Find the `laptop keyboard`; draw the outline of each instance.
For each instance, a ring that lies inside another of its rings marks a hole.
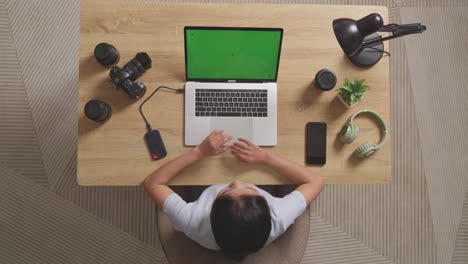
[[[268,90],[254,90],[256,89],[248,90],[244,89],[240,90],[230,89],[196,89],[195,102],[195,116],[211,116],[234,117],[267,117],[267,106]]]

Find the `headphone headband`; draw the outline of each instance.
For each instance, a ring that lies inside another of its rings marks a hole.
[[[375,112],[368,110],[361,110],[352,115],[347,123],[352,125],[352,123],[355,117],[361,114],[366,113],[373,117],[379,124],[382,132],[382,138],[378,145],[376,145],[376,148],[379,148],[383,146],[385,142],[387,134],[387,129],[384,120]]]

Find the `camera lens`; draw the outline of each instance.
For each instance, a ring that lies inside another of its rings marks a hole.
[[[133,81],[134,81],[142,75],[147,69],[151,68],[152,61],[148,55],[147,53],[143,52],[141,53],[137,53],[134,59],[127,63],[123,68],[130,76],[129,78]]]
[[[135,59],[146,69],[144,70],[151,68],[152,61],[148,54],[144,52],[140,53],[137,53],[135,57]]]
[[[323,69],[316,73],[315,79],[315,83],[320,90],[324,91],[328,91],[334,88],[336,84],[337,80],[336,76],[332,71],[325,69]]]
[[[86,103],[86,104],[84,108],[85,115],[90,119],[97,122],[103,122],[107,120],[111,117],[112,113],[112,109],[109,104],[103,101],[99,100],[91,100]]]
[[[109,67],[118,63],[120,57],[119,53],[115,47],[107,43],[100,43],[95,47],[94,52],[95,57],[98,62],[99,63],[104,66]]]

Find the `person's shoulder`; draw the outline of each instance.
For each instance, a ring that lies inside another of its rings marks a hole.
[[[271,196],[271,198],[267,200],[271,210],[272,216],[284,215],[284,212],[296,211],[300,211],[304,209],[307,205],[304,195],[300,191],[295,190],[281,198]]]
[[[208,187],[207,188],[205,191],[212,192],[216,193],[216,194],[227,186],[227,184],[215,184],[217,185],[212,185]]]
[[[207,198],[209,197],[213,199],[216,198],[217,194],[228,185],[226,184],[218,184],[216,185],[212,185],[208,187],[203,191],[198,200],[202,199],[203,198]]]
[[[196,201],[193,202],[193,208],[194,210],[198,210],[203,209],[202,211],[210,211],[211,207],[219,192],[227,186],[226,184],[220,184],[216,185],[213,185],[206,188],[201,194]]]
[[[275,197],[268,192],[261,188],[255,185],[251,184],[250,184],[258,193],[266,199],[268,204],[269,204],[273,203],[275,199],[280,199],[276,197]]]
[[[298,200],[298,201],[306,203],[306,201],[305,197],[303,193],[297,190],[295,190],[293,191],[287,195],[282,198],[285,198],[293,200]]]
[[[167,207],[172,206],[176,204],[185,203],[185,202],[180,196],[180,195],[175,192],[166,197],[166,198],[163,203],[163,210]]]

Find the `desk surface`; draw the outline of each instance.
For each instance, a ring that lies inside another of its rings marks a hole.
[[[148,88],[145,99],[159,84],[182,88],[185,80],[183,28],[187,25],[210,26],[284,27],[284,34],[278,81],[278,145],[267,149],[304,165],[305,141],[305,124],[310,121],[326,122],[328,126],[327,147],[327,165],[314,168],[329,183],[388,183],[391,177],[391,136],[387,137],[386,145],[366,160],[360,161],[351,155],[355,148],[366,141],[377,142],[380,136],[377,124],[365,117],[358,117],[355,121],[361,132],[357,140],[349,145],[342,145],[336,137],[346,119],[356,111],[363,109],[371,109],[379,113],[390,127],[389,57],[384,56],[378,64],[368,69],[357,68],[350,63],[341,50],[333,34],[332,19],[343,17],[358,19],[372,12],[380,13],[388,23],[388,11],[386,7],[366,6],[279,5],[249,4],[191,4],[169,3],[102,3],[82,2],[80,20],[80,71],[78,112],[79,124],[78,155],[78,184],[83,185],[139,185],[147,175],[173,158],[190,148],[183,146],[183,95],[160,90],[145,106],[144,111],[151,124],[161,132],[169,155],[161,161],[152,161],[142,138],[146,130],[138,111],[141,101],[132,102],[124,92],[112,89],[108,76],[108,70],[97,63],[93,55],[94,47],[101,42],[111,43],[119,50],[121,57],[119,65],[125,65],[137,52],[146,51],[153,60],[153,66],[138,80],[144,82]],[[229,152],[219,156],[207,159],[187,169],[170,182],[174,185],[197,185],[223,183],[238,179],[257,184],[285,184],[289,181],[264,166],[241,166]],[[315,73],[322,68],[332,69],[338,77],[337,89],[345,79],[364,78],[370,87],[362,102],[349,110],[336,99],[336,89],[329,92],[320,92],[311,86]],[[113,117],[102,125],[85,118],[83,110],[85,103],[91,99],[102,99],[113,107]]]

